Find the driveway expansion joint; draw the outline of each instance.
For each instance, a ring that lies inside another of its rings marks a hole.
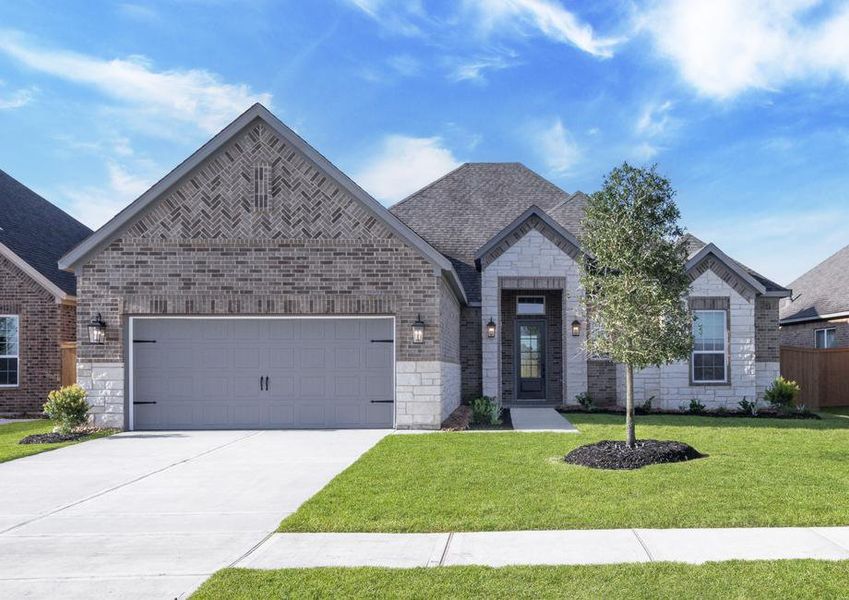
[[[638,530],[633,529],[631,530],[639,543],[642,547],[646,554],[650,562],[656,562],[652,555],[649,549],[639,534]]]

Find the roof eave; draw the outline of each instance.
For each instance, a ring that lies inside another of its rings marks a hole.
[[[3,256],[29,277],[54,296],[57,302],[64,302],[73,299],[75,302],[75,297],[67,293],[4,244],[0,243],[0,256]]]
[[[819,315],[819,314],[806,317],[793,318],[779,319],[779,325],[797,324],[811,322],[821,321],[845,317],[849,317],[849,311],[839,312]]]
[[[725,266],[731,270],[755,290],[758,294],[765,295],[769,294],[764,286],[745,271],[717,247],[712,243],[708,243],[685,263],[685,270],[688,272],[697,266],[708,254],[712,254],[722,262]]]

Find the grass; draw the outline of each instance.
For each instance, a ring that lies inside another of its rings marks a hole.
[[[849,416],[849,406],[844,407],[832,407],[824,408],[820,409],[822,413],[830,414],[835,415],[842,416],[844,417]]]
[[[238,569],[225,569],[217,573],[191,596],[192,600],[232,599],[237,600],[281,598],[488,598],[659,599],[758,599],[787,598],[808,599],[849,597],[849,561],[830,562],[824,561],[797,560],[792,561],[728,562],[694,565],[664,563],[586,566],[504,567],[452,567],[400,570],[373,568],[348,568],[290,569],[266,571]]]
[[[321,531],[416,532],[557,529],[847,525],[849,517],[848,419],[826,415],[823,420],[727,419],[687,416],[638,416],[638,437],[684,441],[709,456],[692,462],[653,466],[635,471],[602,471],[566,464],[560,458],[576,446],[605,439],[621,439],[625,431],[622,416],[573,413],[570,418],[582,432],[577,435],[549,433],[438,433],[427,435],[392,435],[385,438],[281,524],[280,531],[317,532]]]
[[[44,420],[36,420],[34,421],[17,422],[0,425],[0,463],[35,454],[59,448],[108,435],[112,432],[105,431],[96,433],[74,441],[52,444],[34,444],[22,445],[17,442],[30,434],[50,433],[55,425],[52,421]]]

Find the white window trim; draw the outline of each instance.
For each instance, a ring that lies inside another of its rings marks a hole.
[[[0,389],[14,389],[20,387],[20,365],[21,361],[20,356],[20,348],[21,344],[20,333],[20,315],[14,314],[0,314],[0,319],[9,318],[14,318],[17,323],[17,332],[18,340],[17,338],[18,353],[14,355],[0,355],[0,358],[13,358],[17,359],[17,363],[16,384],[0,384]]]
[[[525,315],[544,316],[546,313],[546,307],[545,296],[535,295],[527,295],[516,296],[516,315]],[[542,299],[542,312],[538,313],[534,313],[520,312],[519,307],[521,301],[528,298],[538,299]]]
[[[818,332],[824,332],[824,341],[827,342],[827,331],[833,331],[836,339],[836,327],[826,327],[824,328],[818,328],[814,330],[814,349],[826,349],[831,348],[828,346],[824,346],[821,348],[817,345],[817,336]]]
[[[690,367],[691,371],[691,380],[694,385],[707,384],[719,384],[728,383],[729,373],[729,347],[727,319],[728,319],[728,311],[724,309],[695,309],[694,315],[700,313],[719,313],[723,315],[723,321],[725,325],[723,328],[723,364],[724,378],[720,380],[697,380],[695,376],[695,358],[696,354],[718,354],[721,352],[715,350],[707,351],[698,351],[694,349],[691,353]]]

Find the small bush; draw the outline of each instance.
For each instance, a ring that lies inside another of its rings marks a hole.
[[[740,408],[741,412],[748,414],[754,417],[758,415],[758,402],[756,398],[754,401],[748,401],[745,396],[738,404]]]
[[[52,391],[48,395],[48,400],[43,407],[43,411],[50,418],[59,422],[55,430],[60,433],[69,434],[75,428],[85,423],[90,406],[86,400],[87,392],[80,386],[76,384]]]
[[[472,401],[472,423],[482,425],[499,425],[501,422],[500,417],[502,409],[497,399],[487,396],[482,396]]]
[[[764,394],[764,399],[770,403],[778,412],[786,412],[792,409],[800,392],[800,386],[794,381],[788,380],[780,376],[773,381],[773,382],[766,390]]]
[[[642,404],[635,407],[635,413],[639,415],[643,415],[650,414],[652,410],[652,404],[655,397],[651,396]]]
[[[714,411],[716,415],[721,416],[725,416],[729,414],[729,413],[728,409],[724,406],[720,406]]]
[[[691,413],[697,414],[705,412],[705,405],[700,402],[695,398],[690,400],[689,406],[687,411]]]
[[[585,410],[589,411],[592,410],[594,402],[591,396],[586,391],[581,393],[577,394],[575,398],[577,403]]]

